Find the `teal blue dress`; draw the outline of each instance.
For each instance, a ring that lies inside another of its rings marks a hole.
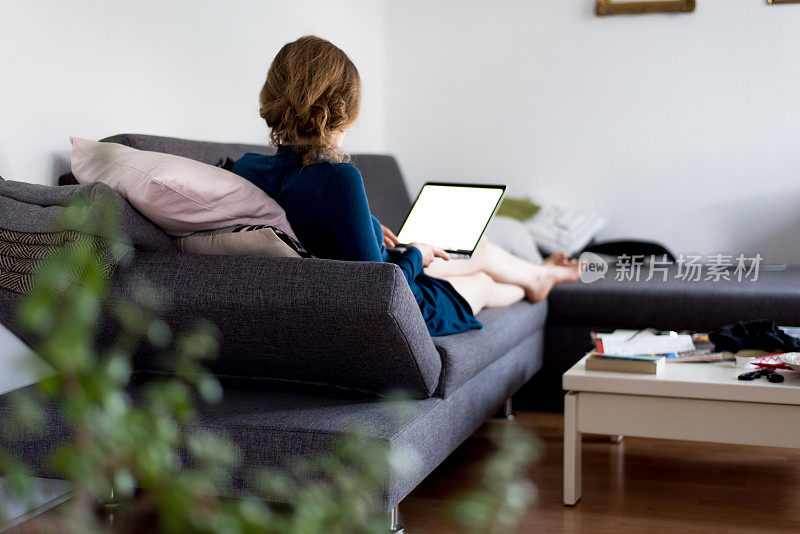
[[[413,247],[402,253],[388,253],[383,244],[383,234],[379,222],[370,212],[361,174],[352,164],[323,162],[302,166],[302,153],[288,146],[281,146],[274,156],[251,153],[246,154],[236,161],[232,171],[259,187],[282,206],[292,227],[303,246],[316,257],[350,261],[392,262],[400,267],[419,306],[430,334],[436,336],[458,333],[481,327],[468,304],[449,282],[428,276],[423,272],[421,253]]]

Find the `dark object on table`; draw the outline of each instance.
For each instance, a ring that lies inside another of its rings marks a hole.
[[[762,320],[754,320],[750,321],[742,321],[725,326],[709,335],[710,341],[714,343],[717,351],[737,352],[746,349],[765,350],[769,352],[795,352],[800,351],[800,340],[790,336],[780,329],[774,321]]]
[[[780,383],[784,381],[784,376],[772,369],[760,369],[758,370],[744,373],[739,375],[738,379],[742,381],[751,381],[759,378],[763,376],[767,378],[769,382],[776,383]]]

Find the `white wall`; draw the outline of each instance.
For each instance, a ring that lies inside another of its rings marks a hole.
[[[33,2],[0,0],[0,16],[4,23],[0,38],[0,177],[49,184],[69,168],[69,135],[95,139],[122,132],[144,133],[200,139],[261,143],[267,141],[266,127],[258,114],[258,95],[271,60],[283,44],[310,32],[328,38],[349,54],[359,68],[364,86],[364,108],[355,131],[346,139],[347,150],[385,152],[385,50],[384,3],[370,0],[225,1],[140,0],[135,2],[37,0]],[[31,383],[31,375],[22,359],[26,352],[17,339],[0,326],[0,393]]]
[[[469,0],[408,0],[388,3],[388,146],[396,153],[414,192],[427,179],[454,179],[510,183],[513,195],[535,194],[548,200],[594,208],[611,219],[603,237],[637,237],[661,240],[679,253],[760,252],[773,261],[800,262],[800,208],[800,5],[768,6],[765,0],[699,0],[695,14],[594,17],[592,0],[505,0],[501,2]]]
[[[258,115],[258,94],[271,60],[283,44],[310,32],[328,38],[348,53],[360,69],[364,85],[364,109],[355,132],[348,138],[346,148],[355,151],[385,151],[385,38],[383,21],[384,3],[371,0],[337,0],[248,1],[144,0],[133,2],[39,0],[32,2],[0,0],[0,15],[5,22],[0,37],[0,174],[5,178],[52,184],[59,173],[68,170],[69,135],[95,139],[122,132],[146,133],[200,139],[266,143],[267,129]]]
[[[2,325],[0,325],[0,395],[33,382],[33,376],[41,376],[41,368],[38,374],[32,366],[35,362],[29,357],[30,349],[18,338]]]

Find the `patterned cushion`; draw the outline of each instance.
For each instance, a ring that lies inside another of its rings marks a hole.
[[[128,246],[111,246],[105,239],[72,230],[48,233],[27,233],[0,229],[0,287],[19,293],[29,294],[33,291],[36,274],[46,260],[67,248],[76,248],[94,256],[101,266],[101,273],[107,278],[111,277],[118,262],[135,250]],[[75,273],[69,273],[72,280],[81,280]]]

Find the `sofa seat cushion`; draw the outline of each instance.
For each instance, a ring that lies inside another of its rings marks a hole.
[[[474,376],[514,348],[527,338],[543,328],[547,315],[547,301],[534,304],[523,301],[507,307],[486,309],[478,314],[477,318],[483,324],[483,328],[449,336],[433,337],[434,343],[442,358],[442,373],[436,395],[445,398]]]
[[[465,384],[447,399],[432,398],[396,401],[392,406],[384,401],[343,394],[321,395],[294,389],[271,390],[260,387],[244,388],[226,388],[219,404],[199,405],[193,431],[225,435],[240,451],[240,467],[226,483],[215,488],[222,495],[237,497],[252,495],[251,481],[266,469],[283,469],[314,454],[326,453],[337,439],[353,432],[358,432],[374,440],[377,446],[388,446],[393,453],[393,465],[383,497],[383,504],[387,510],[400,502],[453,451],[484,422],[487,417],[540,368],[543,337],[542,331],[524,340]],[[54,405],[48,402],[41,413],[46,431],[40,435],[0,435],[0,448],[16,453],[39,476],[56,476],[47,458],[54,447],[68,439],[69,433]],[[0,420],[9,420],[17,405],[9,394],[0,397]],[[35,385],[24,390],[35,394]]]

